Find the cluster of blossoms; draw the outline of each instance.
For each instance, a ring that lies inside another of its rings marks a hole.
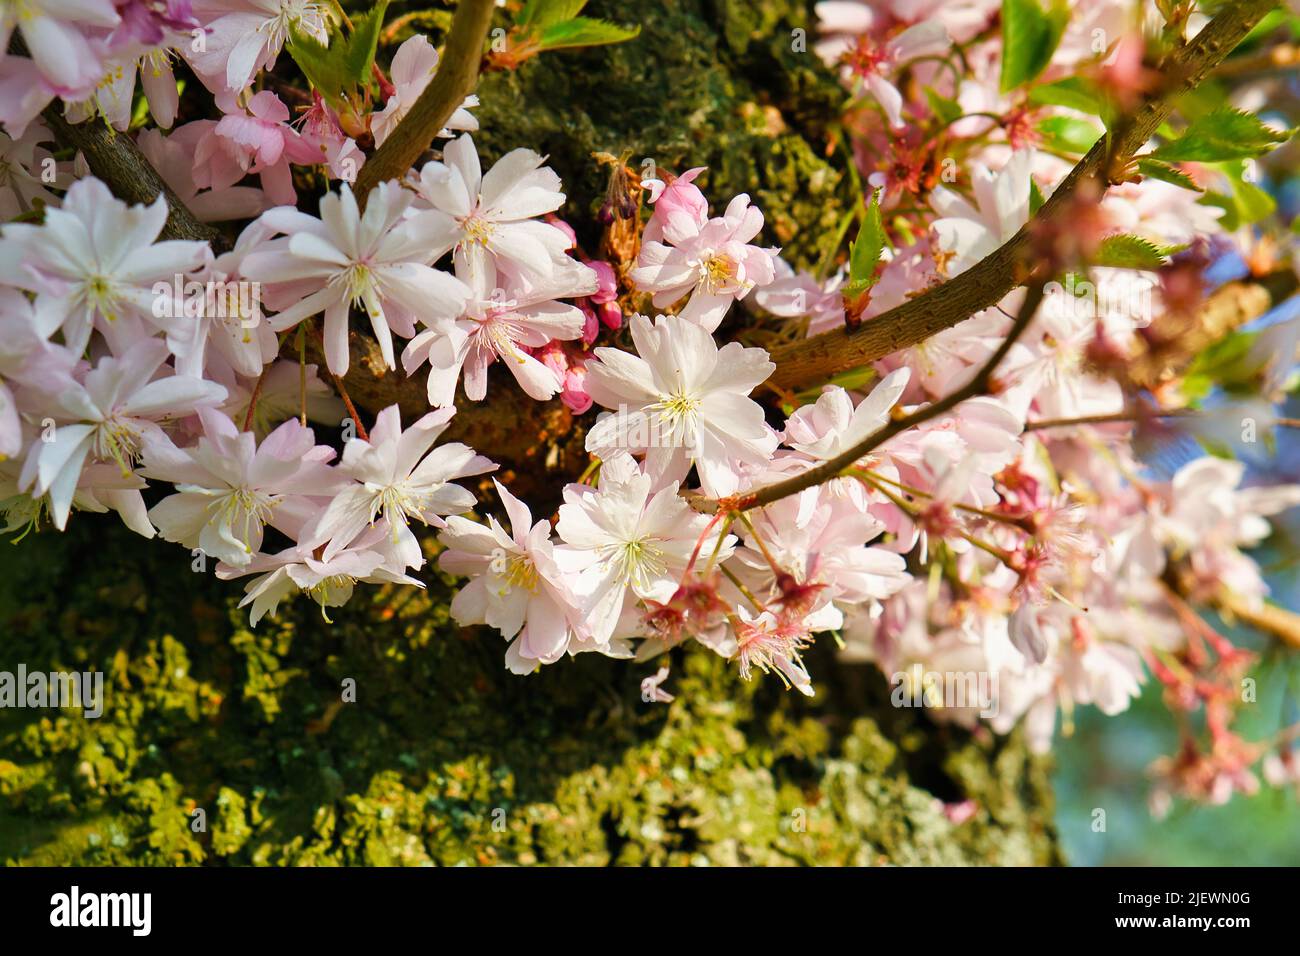
[[[1194,188],[1136,176],[1040,240],[1048,249],[1100,249],[1109,238],[1182,253],[1160,264],[1082,265],[1093,297],[1050,293],[983,393],[880,442],[835,475],[755,508],[743,503],[754,490],[793,481],[970,381],[1009,335],[1024,289],[946,331],[873,362],[869,384],[792,395],[783,418],[759,401],[776,364],[742,339],[757,323],[795,340],[873,319],[978,263],[1018,233],[1070,172],[1069,148],[1049,137],[1079,110],[1002,89],[995,0],[822,2],[819,53],[857,95],[851,120],[855,160],[893,239],[867,297],[845,291],[861,276],[802,272],[761,242],[765,217],[744,193],[712,211],[694,170],[642,179],[643,196],[615,214],[639,228],[636,250],[625,262],[590,259],[558,212],[567,198],[543,156],[520,147],[484,171],[474,141],[473,98],[452,115],[437,158],[358,197],[351,186],[369,148],[390,136],[437,71],[438,55],[421,35],[402,43],[380,84],[385,101],[345,116],[312,91],[299,124],[276,92],[254,86],[292,34],[331,40],[331,18],[308,0],[223,0],[211,3],[27,0],[16,23],[29,54],[0,58],[0,214],[0,499],[9,532],[67,523],[73,510],[115,511],[130,529],[213,558],[219,578],[242,578],[253,623],[299,593],[330,609],[346,603],[358,582],[420,585],[427,555],[411,525],[433,525],[437,566],[465,580],[450,606],[457,622],[499,630],[510,670],[523,674],[583,651],[647,661],[688,640],[810,696],[815,690],[803,654],[822,635],[891,675],[936,671],[991,674],[999,691],[991,725],[1002,732],[1021,722],[1041,749],[1077,704],[1120,713],[1152,674],[1186,713],[1205,708],[1214,747],[1187,751],[1165,769],[1168,788],[1215,801],[1256,786],[1251,768],[1267,748],[1248,746],[1229,730],[1235,684],[1249,659],[1190,609],[1196,603],[1262,609],[1268,589],[1248,550],[1271,533],[1266,519],[1300,503],[1300,484],[1244,488],[1242,464],[1201,456],[1162,478],[1139,462],[1136,383],[1118,371],[1176,343],[1187,313],[1186,268],[1252,253],[1250,228],[1228,231]],[[507,389],[519,403],[561,400],[576,414],[590,412],[589,470],[564,488],[557,513],[536,515],[490,474],[497,466],[462,443],[440,441],[457,411]],[[37,113],[57,96],[71,119],[130,127],[137,71],[157,127],[134,134],[143,153],[200,220],[248,220],[229,248],[162,238],[167,203],[130,207],[74,161],[55,160]],[[1122,56],[1145,43],[1127,2],[1080,3],[1042,77],[1046,83],[1084,75],[1119,100],[1148,81]],[[377,411],[367,432],[343,388],[358,330],[375,342],[382,365],[426,381],[429,411],[404,423],[397,404]],[[204,84],[222,117],[177,125],[176,56]],[[311,168],[340,183],[320,199],[316,215],[300,209],[294,174]],[[1290,375],[1296,328],[1277,327],[1266,382]],[[1169,177],[1225,190],[1222,169],[1185,161]],[[1270,779],[1296,775],[1286,749],[1267,755]],[[1179,427],[1210,441],[1212,417],[1187,415]],[[973,724],[983,706],[944,706],[943,717]],[[310,335],[319,345],[324,374],[297,355]],[[342,430],[341,447],[319,441],[309,422]],[[663,668],[648,681],[651,699],[670,700]],[[944,155],[966,173],[944,177]],[[1251,407],[1274,415],[1270,394]]]

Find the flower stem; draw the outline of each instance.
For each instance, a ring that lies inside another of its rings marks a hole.
[[[368,434],[340,376],[331,372],[332,379],[339,394],[343,401],[356,430],[357,436],[365,441],[369,441]]]

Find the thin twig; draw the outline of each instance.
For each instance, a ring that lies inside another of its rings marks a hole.
[[[265,364],[256,381],[250,397],[248,408],[243,425],[243,431],[248,432],[252,431],[257,406],[263,387],[265,379],[274,362]]]
[[[304,429],[307,425],[307,383],[306,360],[306,327],[300,323],[298,327],[297,337],[299,376],[300,424]]]
[[[330,375],[339,394],[343,401],[356,430],[357,436],[365,441],[369,441],[367,432],[340,376],[331,371]]]
[[[946,413],[966,400],[989,392],[995,372],[1009,351],[1031,322],[1044,296],[1045,280],[1037,279],[1028,287],[1024,301],[1009,331],[996,351],[965,385],[944,397],[908,415],[893,419],[851,448],[805,471],[777,482],[754,489],[729,499],[720,500],[697,498],[691,503],[698,512],[713,513],[719,510],[741,512],[771,503],[836,477],[872,451],[900,433]]]

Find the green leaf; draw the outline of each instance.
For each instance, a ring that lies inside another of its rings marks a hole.
[[[1037,0],[1002,0],[1002,22],[1003,56],[1000,81],[1001,91],[1006,92],[1034,79],[1045,69],[1059,43],[1070,16],[1067,0],[1050,0],[1050,6],[1045,10]]]
[[[1139,236],[1128,234],[1123,234],[1109,237],[1102,241],[1093,263],[1098,266],[1116,268],[1125,268],[1145,270],[1155,270],[1165,265],[1168,257],[1176,248],[1164,247]]]
[[[1235,331],[1197,355],[1188,366],[1179,389],[1190,399],[1201,399],[1216,387],[1239,392],[1258,388],[1256,377],[1261,363],[1252,358],[1252,350],[1259,333]]]
[[[1141,174],[1149,178],[1155,179],[1198,192],[1203,191],[1190,176],[1175,167],[1161,161],[1146,157],[1138,159],[1138,169]]]
[[[375,7],[359,18],[355,19],[353,31],[344,42],[344,61],[350,75],[357,85],[368,85],[388,0],[379,0]]]
[[[549,25],[542,32],[540,39],[540,48],[546,50],[564,49],[609,44],[623,42],[634,38],[640,34],[640,26],[626,28],[606,21],[584,17],[578,17]]]
[[[521,26],[529,25],[543,27],[563,21],[570,20],[578,16],[589,0],[528,0],[516,18],[515,23]]]
[[[876,281],[876,268],[879,263],[887,241],[880,209],[878,192],[873,194],[858,234],[850,249],[850,270],[845,292],[846,298],[857,297],[872,287]]]
[[[354,85],[350,80],[349,71],[344,61],[345,50],[340,42],[336,42],[327,47],[312,36],[302,32],[296,26],[291,29],[291,38],[286,48],[310,83],[330,105],[338,109],[342,104],[342,93]]]
[[[1244,178],[1244,163],[1238,162],[1222,164],[1218,166],[1228,177],[1232,186],[1230,193],[1208,192],[1198,201],[1202,204],[1222,208],[1225,212],[1218,222],[1224,229],[1231,232],[1245,225],[1261,221],[1276,212],[1276,202],[1268,192]]]
[[[1036,214],[1046,201],[1040,188],[1035,180],[1031,176],[1030,181],[1029,212],[1031,216]]]
[[[931,86],[925,86],[924,92],[931,111],[940,122],[946,125],[953,122],[962,117],[964,111],[958,103],[939,94]]]
[[[388,0],[379,0],[375,7],[356,19],[352,30],[346,37],[336,32],[327,47],[315,38],[293,26],[287,49],[314,88],[336,109],[354,109],[347,101],[356,94],[358,87],[368,87],[373,62]]]
[[[1295,130],[1279,131],[1264,124],[1258,116],[1229,107],[1222,107],[1192,121],[1179,137],[1158,147],[1149,156],[1166,161],[1191,161],[1210,162],[1257,157],[1266,153],[1290,138]]]
[[[1105,132],[1089,121],[1066,116],[1054,116],[1041,121],[1037,127],[1044,138],[1047,148],[1061,153],[1082,155],[1088,151]]]
[[[1052,83],[1037,85],[1028,92],[1030,102],[1039,105],[1059,106],[1073,109],[1092,115],[1101,115],[1103,107],[1100,99],[1080,78],[1073,77]]]
[[[1255,223],[1264,220],[1276,211],[1276,201],[1268,192],[1253,183],[1235,176],[1232,183],[1234,197],[1241,221],[1245,223]]]
[[[370,70],[374,63],[374,52],[380,42],[380,32],[389,0],[382,0],[357,18],[347,36],[334,32],[327,47],[314,37],[292,26],[287,50],[313,87],[337,112],[355,116],[365,100],[359,93],[370,89]]]

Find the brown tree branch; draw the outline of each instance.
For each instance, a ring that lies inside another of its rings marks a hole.
[[[1224,615],[1279,639],[1293,649],[1300,650],[1300,615],[1283,607],[1266,602],[1254,605],[1239,596],[1224,590],[1215,597],[1212,603]]]
[[[1198,355],[1242,326],[1260,317],[1297,290],[1297,280],[1293,270],[1287,269],[1259,277],[1251,277],[1226,283],[1206,296],[1195,316],[1180,325],[1176,337],[1169,340],[1149,342],[1145,353],[1135,355],[1125,371],[1130,384],[1152,391],[1177,378]]]
[[[57,103],[46,108],[42,117],[61,145],[77,149],[83,154],[92,172],[107,185],[116,197],[129,203],[152,204],[161,194],[165,197],[169,212],[161,237],[165,239],[195,240],[211,243],[218,252],[227,246],[225,238],[217,228],[200,221],[160,176],[129,135],[116,132],[95,118],[76,124],[70,123],[60,114]]]
[[[200,221],[165,182],[129,136],[120,134],[93,118],[78,124],[69,123],[62,114],[62,101],[55,99],[42,112],[42,118],[60,145],[80,151],[93,173],[107,185],[116,197],[132,204],[151,204],[161,195],[166,197],[169,213],[160,238],[204,241],[211,243],[220,251],[228,247],[223,235],[214,227]],[[8,44],[10,52],[23,56],[29,55],[21,34],[15,33]]]
[[[360,169],[354,191],[362,207],[371,190],[381,182],[403,178],[476,85],[485,41],[495,7],[494,0],[459,0],[435,76],[392,133]]]
[[[835,374],[857,368],[926,339],[998,303],[1026,278],[1015,270],[1030,248],[1032,222],[996,251],[964,273],[864,323],[855,330],[838,329],[774,350],[771,357],[778,367],[768,382],[780,389],[790,390],[815,384]],[[1165,120],[1178,97],[1197,86],[1276,4],[1276,0],[1239,0],[1226,6],[1193,40],[1169,54],[1158,68],[1164,80],[1160,91],[1139,107],[1130,124],[1100,139],[1078,163],[1037,214],[1037,221],[1051,221],[1070,208],[1073,196],[1085,180],[1095,180],[1103,189],[1122,178],[1131,160]]]

